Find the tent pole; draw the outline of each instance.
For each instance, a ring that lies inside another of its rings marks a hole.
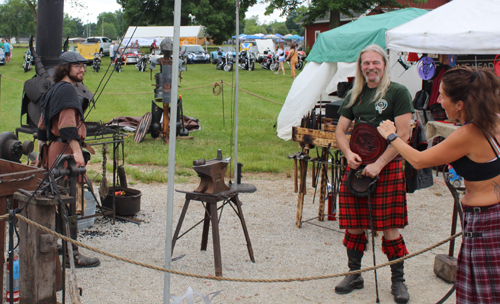
[[[239,29],[239,0],[236,0],[236,61],[232,68],[236,68],[235,77],[236,78],[235,85],[235,129],[234,133],[235,137],[234,152],[234,185],[236,186],[237,181],[238,165],[238,158],[237,160],[238,152],[238,103],[239,69]]]
[[[172,238],[173,208],[174,192],[175,170],[176,140],[177,105],[178,95],[179,58],[180,34],[181,0],[175,0],[174,7],[174,32],[172,70],[171,101],[169,143],[168,176],[167,197],[165,249],[165,261],[164,266],[167,270],[171,268]],[[164,281],[163,304],[170,304],[170,273],[164,272]]]

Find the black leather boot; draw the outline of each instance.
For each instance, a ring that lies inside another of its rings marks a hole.
[[[391,292],[394,296],[395,303],[401,304],[408,303],[410,297],[408,292],[407,287],[404,283],[405,282],[404,275],[404,261],[391,265],[391,269],[392,275],[391,279],[392,283]],[[393,258],[389,258],[389,262],[390,261],[398,259],[398,257]]]
[[[355,289],[362,289],[364,286],[364,281],[361,274],[350,274],[345,277],[335,288],[335,292],[338,294],[346,294],[351,292]],[[351,271],[355,271],[361,269],[361,261],[363,257],[363,252],[351,249],[347,249],[348,261],[348,266]]]

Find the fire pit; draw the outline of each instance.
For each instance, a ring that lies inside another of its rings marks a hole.
[[[116,195],[115,200],[115,210],[117,215],[128,216],[134,215],[140,211],[140,202],[142,194],[141,191],[134,189],[130,188],[114,187],[110,187],[107,195],[105,199],[102,203],[104,207],[111,209],[113,208],[113,192]]]

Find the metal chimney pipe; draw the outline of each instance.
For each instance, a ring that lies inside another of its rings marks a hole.
[[[62,50],[63,15],[64,7],[64,0],[39,0],[38,3],[37,28],[36,39],[36,52],[41,58],[43,64],[47,70],[58,65],[58,60],[61,54]]]

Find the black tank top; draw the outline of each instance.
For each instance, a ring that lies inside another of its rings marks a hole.
[[[486,137],[497,157],[489,162],[483,163],[478,163],[471,160],[466,156],[465,156],[451,163],[457,174],[463,177],[467,181],[482,181],[490,179],[500,175],[500,145],[495,137],[490,136],[489,134],[485,134]]]

